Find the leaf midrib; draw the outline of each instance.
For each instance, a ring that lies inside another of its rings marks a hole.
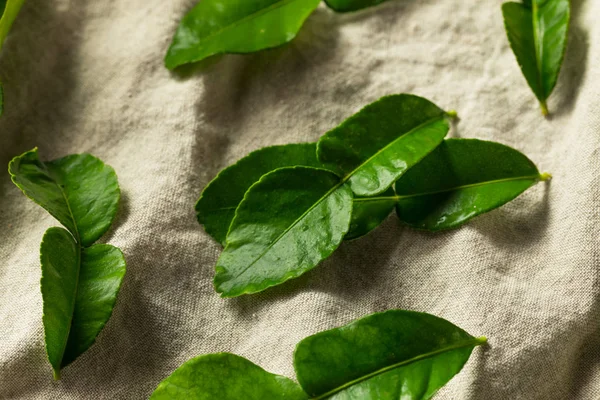
[[[277,242],[293,228],[309,213],[319,204],[336,190],[343,186],[358,170],[369,162],[375,157],[384,151],[399,140],[409,135],[413,134],[420,129],[426,126],[444,118],[446,114],[442,112],[441,114],[424,122],[400,136],[381,149],[362,163],[347,175],[340,179],[340,182],[334,186],[319,199],[276,238],[270,243],[268,247],[247,266],[229,280],[236,279],[240,277],[277,244]],[[305,168],[309,168],[326,171],[332,173],[331,171],[323,169],[310,167],[302,167]],[[248,193],[252,187],[250,187],[247,192]],[[260,183],[260,179],[256,184]],[[237,210],[234,219],[237,215]]]
[[[541,176],[538,174],[536,175],[522,176],[510,178],[506,178],[475,183],[471,184],[463,185],[445,189],[408,195],[384,196],[377,197],[355,198],[354,201],[357,202],[380,201],[385,200],[396,200],[396,201],[408,198],[438,194],[448,192],[456,191],[469,188],[482,186],[506,182],[524,180],[540,180]]]
[[[225,26],[214,32],[200,39],[200,41],[196,47],[201,47],[201,44],[219,35],[228,30],[236,28],[246,22],[255,18],[257,18],[271,11],[285,6],[299,0],[282,0],[272,4],[258,11],[248,15],[230,24]]]
[[[459,342],[449,346],[416,356],[407,360],[404,360],[394,364],[387,366],[346,383],[323,394],[310,398],[310,400],[323,400],[352,386],[392,370],[429,358],[431,358],[443,353],[462,348],[471,346],[475,347],[483,344],[487,342],[487,339],[483,337],[479,338],[473,338]]]
[[[543,54],[540,54],[540,51],[543,51],[543,44],[540,49],[539,37],[538,28],[539,30],[538,21],[538,16],[539,8],[536,0],[532,0],[532,18],[533,30],[535,53],[536,65],[538,72],[537,81],[538,79],[538,84],[542,93],[543,99],[544,102],[546,98],[546,92],[542,82],[542,62]],[[542,39],[543,41],[543,34]]]

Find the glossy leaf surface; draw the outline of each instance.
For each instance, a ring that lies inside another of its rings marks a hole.
[[[349,12],[371,7],[382,3],[389,0],[325,0],[325,3],[331,8],[337,12]]]
[[[308,400],[307,396],[297,384],[290,379],[270,373],[249,361],[236,355],[227,353],[219,353],[200,356],[186,362],[160,383],[150,398],[152,400],[213,400],[217,399],[224,400],[267,400]]]
[[[170,69],[187,63],[196,62],[213,55],[224,53],[248,53],[278,46],[288,42],[294,38],[306,19],[318,6],[320,0],[202,0],[183,18],[165,58],[165,65]]]
[[[384,192],[404,173],[429,153],[442,142],[449,129],[446,113],[428,100],[414,95],[400,94],[385,97],[367,106],[334,129],[322,136],[317,145],[317,155],[323,165],[342,176],[344,181],[348,181],[354,193],[359,196],[372,196]]]
[[[313,268],[337,248],[348,230],[352,211],[352,194],[350,188],[330,171],[306,167],[295,167],[278,169],[264,176],[249,189],[237,210],[229,230],[226,246],[217,263],[214,282],[217,291],[224,297],[232,297],[247,293],[254,293],[298,276]]]
[[[242,200],[246,191],[264,175],[278,168],[296,166],[307,166],[319,168],[320,164],[316,157],[316,143],[302,143],[268,147],[257,150],[230,166],[221,171],[205,188],[196,205],[196,209],[198,221],[203,224],[206,232],[219,242],[224,245],[227,233],[237,207]]]
[[[546,101],[555,87],[563,60],[566,48],[570,16],[570,0],[532,0],[524,3],[511,2],[503,4],[502,9],[506,30],[510,44],[525,77],[529,85],[540,102],[543,114],[547,114],[547,108]]]
[[[125,271],[125,261],[120,250],[110,245],[100,244],[83,249],[77,244],[70,233],[64,229],[55,227],[47,230],[40,249],[42,270],[41,288],[43,301],[43,320],[47,354],[54,371],[55,378],[60,378],[60,370],[74,360],[91,346],[111,315]]]
[[[44,208],[71,232],[79,244],[86,247],[93,243],[108,230],[116,214],[120,193],[117,178],[114,170],[95,157],[88,154],[70,155],[53,161],[45,162],[40,161],[38,157],[37,148],[14,158],[9,165],[9,172],[14,183],[23,191],[25,195]]]
[[[294,364],[298,380],[305,391],[314,399],[359,400],[414,400],[429,399],[461,369],[468,359],[474,347],[486,342],[485,338],[476,338],[446,320],[428,314],[399,310],[392,310],[365,317],[343,327],[322,332],[304,339],[298,344],[294,356]]]
[[[379,196],[363,198],[354,198],[353,205],[352,216],[349,231],[344,238],[347,240],[355,239],[367,234],[381,224],[389,215],[394,210],[397,200],[394,192],[391,188]]]
[[[497,143],[471,139],[448,139],[420,163],[407,172],[394,186],[398,197],[397,214],[402,221],[415,228],[435,231],[457,227],[474,217],[498,207],[512,200],[524,191],[546,176],[541,176],[534,163],[521,153],[507,146]]]

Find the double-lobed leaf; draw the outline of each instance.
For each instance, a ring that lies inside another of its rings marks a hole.
[[[152,396],[151,400],[206,399],[218,398],[225,400],[244,398],[252,399],[267,398],[275,400],[283,399],[390,400],[420,400],[429,399],[456,374],[461,370],[476,346],[486,343],[486,339],[474,337],[446,320],[424,313],[400,310],[391,310],[370,315],[342,327],[322,332],[304,339],[297,345],[294,355],[294,364],[299,386],[286,378],[268,373],[249,361],[231,354],[223,353],[200,356],[185,363],[159,385]]]
[[[547,100],[556,84],[566,49],[570,17],[570,0],[527,0],[522,3],[512,2],[504,3],[502,9],[506,31],[510,44],[528,84],[538,99],[544,116],[548,113]]]
[[[116,214],[120,193],[116,175],[113,169],[89,154],[70,155],[54,161],[44,162],[39,160],[37,148],[14,158],[9,165],[9,172],[14,183],[25,195],[44,208],[69,230],[55,227],[46,230],[40,250],[42,270],[41,287],[43,302],[43,320],[47,354],[56,379],[60,378],[60,370],[73,361],[91,346],[111,315],[125,271],[125,260],[120,250],[112,246],[103,244],[91,245],[108,230]]]
[[[285,44],[294,38],[306,19],[319,5],[319,0],[202,0],[182,19],[165,58],[165,66],[170,69],[188,63],[197,62],[210,56],[225,53],[249,53]]]
[[[215,288],[224,298],[257,292],[302,274],[313,268],[336,249],[349,229],[352,212],[352,193],[361,196],[378,194],[388,190],[394,181],[439,145],[449,130],[446,113],[427,100],[416,96],[402,94],[385,97],[368,106],[322,137],[317,146],[318,159],[328,170],[308,167],[281,168],[263,176],[259,182],[251,186],[237,208],[226,237],[226,246],[216,265]]]
[[[378,196],[355,200],[355,204],[379,204],[383,215],[387,210],[391,211],[395,205],[399,219],[413,228],[431,231],[455,228],[462,225],[471,219],[501,206],[512,200],[539,181],[549,179],[549,174],[540,174],[535,164],[524,155],[516,150],[498,143],[473,139],[447,139],[430,154],[406,173],[395,183],[395,195]]]

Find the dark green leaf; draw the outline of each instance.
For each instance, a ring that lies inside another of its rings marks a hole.
[[[570,0],[532,0],[524,3],[505,2],[502,7],[506,31],[511,46],[523,73],[529,85],[538,99],[544,114],[548,113],[546,102],[556,84],[566,48],[570,14]]]
[[[323,165],[342,176],[344,181],[348,181],[354,193],[359,196],[372,196],[384,192],[404,173],[429,153],[442,142],[449,129],[446,113],[428,100],[412,95],[400,94],[385,97],[367,106],[334,129],[322,136],[317,145],[317,155]]]
[[[54,371],[55,378],[59,379],[61,369],[73,361],[93,344],[95,339],[110,317],[125,271],[125,261],[120,250],[112,246],[101,244],[82,249],[75,241],[69,232],[61,228],[54,227],[47,230],[41,245],[41,256],[42,272],[41,287],[43,302],[43,319],[47,354]]]
[[[120,193],[116,175],[113,169],[98,159],[88,154],[70,155],[60,159],[48,162],[41,162],[38,157],[37,148],[14,158],[9,165],[9,172],[14,183],[23,191],[25,195],[44,208],[59,221],[70,231],[81,246],[86,247],[92,244],[107,231],[116,214]]]
[[[461,369],[468,359],[474,347],[486,342],[486,338],[476,338],[446,320],[428,314],[399,310],[392,310],[365,317],[343,327],[319,333],[303,340],[298,344],[294,356],[294,364],[298,380],[303,389],[314,399],[358,400],[418,400],[429,399]]]
[[[400,219],[414,228],[436,231],[456,227],[476,216],[498,207],[512,200],[540,180],[547,179],[548,175],[540,175],[538,169],[526,156],[511,148],[497,143],[471,139],[448,139],[421,162],[406,173],[395,185],[398,201],[397,212]]]
[[[113,169],[89,154],[73,155],[45,163],[40,161],[36,149],[14,158],[8,165],[12,180],[27,196],[47,210],[70,231],[59,228],[49,228],[44,236],[40,250],[42,269],[41,289],[44,309],[43,319],[47,354],[53,368],[55,379],[59,379],[61,369],[73,361],[91,346],[111,315],[125,271],[125,261],[120,250],[112,246],[103,244],[89,246],[108,229],[116,213],[120,192],[116,176]]]
[[[165,65],[170,69],[187,63],[196,62],[213,55],[224,53],[248,53],[278,46],[288,42],[294,38],[306,19],[318,6],[320,0],[202,0],[183,18],[165,58]]]
[[[331,8],[337,12],[348,12],[355,11],[366,8],[370,7],[375,6],[384,2],[388,0],[325,0],[326,4]]]
[[[350,228],[344,239],[347,240],[355,239],[368,233],[382,223],[395,207],[397,201],[394,190],[391,188],[379,196],[375,197],[358,198],[354,198],[353,202],[352,219],[351,217]]]
[[[216,290],[224,297],[232,297],[247,293],[254,293],[298,276],[313,268],[337,248],[348,230],[352,211],[352,194],[349,187],[330,171],[306,167],[281,168],[265,175],[251,187],[238,207],[227,237],[227,244],[217,263],[215,281]]]
[[[308,400],[307,396],[296,383],[287,378],[270,373],[249,361],[239,356],[227,353],[219,353],[200,356],[190,360],[181,366],[167,378],[160,383],[150,398],[152,400],[258,400]]]
[[[278,168],[296,166],[321,167],[316,157],[316,143],[302,143],[268,147],[257,150],[237,162],[221,171],[205,188],[196,205],[196,209],[198,221],[203,224],[206,232],[219,242],[224,245],[227,233],[237,207],[242,200],[247,190],[264,175]]]

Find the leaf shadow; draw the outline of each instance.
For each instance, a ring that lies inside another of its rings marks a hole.
[[[120,198],[119,205],[116,215],[109,229],[100,239],[101,243],[110,243],[111,239],[115,236],[116,231],[122,226],[126,225],[126,223],[130,215],[131,209],[130,199],[128,192],[121,190],[121,194]]]
[[[549,198],[551,181],[538,183],[543,186],[542,196],[537,206],[527,205],[529,199],[520,198],[533,194],[527,192],[511,202],[509,207],[503,206],[490,212],[473,219],[469,224],[492,241],[499,247],[516,251],[526,250],[540,241],[549,227],[550,203]]]
[[[566,52],[555,92],[556,105],[550,110],[549,119],[569,114],[572,110],[576,102],[579,95],[581,85],[587,70],[584,66],[588,64],[589,59],[588,55],[589,39],[589,35],[586,30],[582,28],[580,19],[583,17],[582,7],[585,0],[571,0],[571,24]],[[550,99],[552,102],[552,95]]]

